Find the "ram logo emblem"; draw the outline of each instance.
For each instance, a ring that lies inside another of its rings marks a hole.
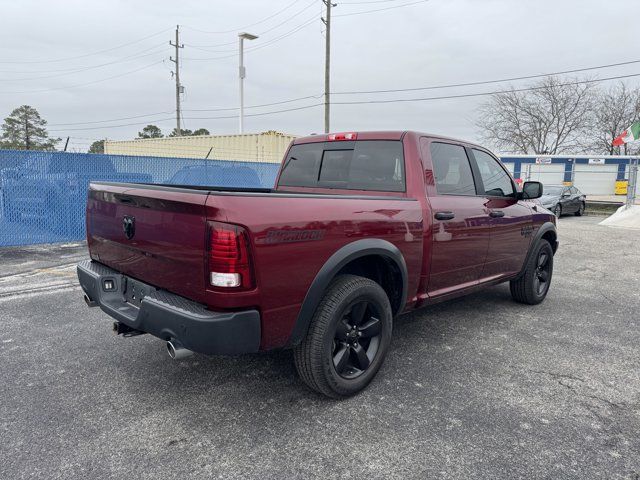
[[[135,217],[126,215],[123,218],[123,230],[125,235],[127,239],[131,240],[134,237],[135,233]]]

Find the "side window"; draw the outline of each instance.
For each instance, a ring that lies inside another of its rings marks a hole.
[[[433,142],[430,147],[437,193],[441,194],[456,195],[476,195],[476,190],[470,165],[465,149],[462,146],[442,143]]]
[[[298,145],[292,147],[286,159],[280,176],[279,185],[288,186],[311,187],[315,187],[317,183],[319,166],[323,152],[322,144],[315,143]]]
[[[473,149],[473,153],[484,185],[485,194],[489,196],[507,197],[515,195],[512,182],[508,174],[495,158],[481,150]]]

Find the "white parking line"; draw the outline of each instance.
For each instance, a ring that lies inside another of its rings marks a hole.
[[[79,284],[77,280],[75,271],[76,263],[53,267],[37,269],[6,276],[0,278],[0,303],[15,299],[44,294],[60,291],[79,288]]]

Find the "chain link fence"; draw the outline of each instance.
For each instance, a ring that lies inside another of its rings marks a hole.
[[[0,150],[0,246],[77,241],[85,238],[85,210],[88,184],[93,181],[132,182],[183,185],[203,185],[219,187],[273,187],[280,164],[222,160],[114,155],[53,152]]]

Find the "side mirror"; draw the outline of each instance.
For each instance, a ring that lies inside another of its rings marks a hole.
[[[541,182],[533,181],[528,181],[523,183],[522,191],[518,193],[518,199],[528,200],[529,199],[535,199],[541,197],[543,193],[543,185]]]
[[[572,195],[569,193],[566,193],[562,194],[561,198],[568,198]]]

